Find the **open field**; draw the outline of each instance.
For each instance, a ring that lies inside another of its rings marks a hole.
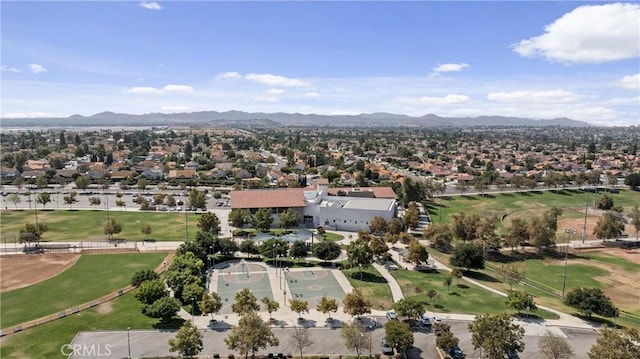
[[[372,309],[384,310],[385,309],[390,309],[393,304],[393,296],[385,278],[372,266],[362,267],[362,280],[360,280],[360,272],[359,268],[344,270],[344,274],[351,284],[353,288],[358,290],[364,297],[371,301]]]
[[[107,240],[103,228],[107,220],[106,211],[82,210],[50,210],[44,211],[38,210],[38,222],[46,224],[49,229],[43,236],[43,241],[100,241]],[[140,232],[144,224],[149,224],[153,231],[148,238],[159,241],[179,241],[185,239],[185,215],[173,213],[115,211],[109,211],[109,218],[118,221],[122,226],[122,232],[115,237],[132,241],[141,241],[146,239],[146,235]],[[17,233],[28,222],[35,223],[35,211],[2,211],[2,240],[14,241],[18,238]],[[200,214],[188,214],[189,237],[193,238],[198,231],[197,222]]]
[[[504,304],[505,298],[496,294],[489,292],[470,283],[463,279],[459,283],[454,279],[448,290],[444,282],[444,276],[449,274],[441,271],[428,272],[408,271],[399,270],[390,272],[398,282],[401,287],[405,297],[413,297],[427,304],[428,311],[444,313],[463,313],[467,314],[502,313],[508,310]],[[557,317],[556,315],[539,309],[534,314],[542,318],[552,319]],[[430,290],[435,290],[440,296],[436,299],[429,299],[427,294]],[[420,295],[415,291],[419,288]]]
[[[453,215],[463,211],[467,213],[476,213],[482,216],[490,216],[495,215],[503,219],[508,223],[510,218],[517,217],[525,218],[541,214],[546,209],[554,206],[564,209],[564,214],[559,220],[559,233],[557,238],[561,238],[562,228],[567,227],[575,229],[580,233],[584,223],[584,212],[587,201],[587,192],[575,190],[558,190],[558,194],[554,191],[543,191],[496,194],[488,194],[483,197],[474,195],[438,197],[427,207],[434,223],[452,223]],[[614,199],[615,205],[623,206],[625,211],[629,211],[633,205],[640,203],[640,192],[623,189],[617,194],[607,194]],[[598,218],[590,210],[587,222],[588,227],[587,238],[592,238],[592,229]],[[628,224],[626,230],[629,235],[635,235],[635,231]],[[589,192],[589,202],[593,204],[594,194]]]
[[[30,286],[61,273],[76,263],[80,255],[78,254],[56,253],[45,254],[19,255],[5,256],[0,256],[0,273],[2,277],[2,281],[0,284],[0,293]]]
[[[137,271],[147,269],[155,269],[167,255],[166,253],[126,253],[124,254],[89,255],[82,255],[73,266],[56,276],[29,287],[13,290],[2,294],[2,302],[1,323],[4,328],[54,313],[95,299],[128,285],[133,274]],[[3,278],[5,272],[12,273],[17,267],[7,267],[3,264],[1,273]]]
[[[585,251],[577,251],[569,250],[565,293],[576,287],[584,286],[601,288],[620,310],[620,317],[617,324],[640,328],[640,284],[638,277],[640,270],[640,261],[637,256],[640,252],[630,253],[631,259],[616,256],[621,253],[635,251],[628,251],[617,248],[609,248]],[[471,276],[487,285],[504,292],[508,291],[509,287],[495,271],[494,268],[505,263],[512,263],[521,264],[525,267],[527,280],[531,285],[516,284],[513,288],[517,290],[527,291],[535,296],[536,303],[572,314],[575,310],[563,304],[560,297],[562,290],[564,271],[564,253],[559,253],[554,256],[542,257],[534,252],[519,252],[513,253],[506,251],[499,255],[493,255],[491,259],[487,261],[487,268]],[[449,255],[438,252],[431,249],[429,253],[444,263],[448,263]],[[603,321],[613,323],[612,319],[600,319]]]
[[[0,352],[0,357],[5,358],[23,359],[32,358],[67,358],[61,354],[60,349],[62,345],[70,343],[78,331],[99,330],[124,330],[128,327],[139,329],[154,329],[158,320],[141,314],[141,305],[131,292],[126,294],[111,301],[85,311],[32,328],[24,332],[12,335],[1,339]],[[181,325],[181,320],[177,320],[172,327],[177,328]]]

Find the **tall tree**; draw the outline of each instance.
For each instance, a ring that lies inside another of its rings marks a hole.
[[[519,313],[524,310],[537,310],[537,307],[531,294],[520,291],[510,291],[505,302],[507,308],[516,310]]]
[[[338,308],[338,304],[336,299],[334,298],[329,298],[325,296],[323,296],[318,304],[316,308],[316,310],[324,314],[330,313],[329,314],[329,318],[331,318],[331,312],[337,312]]]
[[[67,195],[63,197],[64,202],[69,205],[70,210],[72,206],[74,202],[75,203],[77,202],[76,195],[77,197],[77,192],[73,191]]]
[[[476,237],[476,229],[478,226],[480,221],[480,217],[476,214],[469,215],[464,212],[462,212],[453,216],[454,217],[453,232],[457,238],[463,241],[473,241]]]
[[[371,233],[377,234],[381,234],[385,232],[387,227],[387,223],[383,216],[376,216],[371,219],[369,226]]]
[[[151,304],[157,300],[163,297],[168,296],[169,292],[167,290],[165,286],[164,281],[158,278],[159,279],[148,280],[141,283],[138,287],[135,292],[135,296],[137,300],[146,305]]]
[[[504,354],[509,351],[520,352],[524,350],[525,344],[523,340],[524,334],[524,328],[519,325],[514,323],[507,313],[491,315],[488,314],[476,316],[473,322],[469,323],[468,328],[472,335],[471,341],[475,349],[482,348],[485,356],[489,358],[503,358]]]
[[[307,311],[308,311],[308,303],[306,300],[294,299],[289,299],[289,305],[291,310],[299,315],[299,318],[301,318],[301,313]]]
[[[412,347],[414,342],[414,338],[413,333],[407,324],[403,322],[397,321],[389,321],[384,325],[385,331],[385,335],[387,342],[391,347],[396,349],[398,353],[402,353],[404,357],[405,351]]]
[[[199,303],[199,308],[202,314],[210,314],[213,321],[213,315],[221,309],[223,304],[222,299],[216,292],[207,293],[203,293],[201,301]]]
[[[418,226],[419,222],[419,208],[414,204],[416,203],[412,202],[405,211],[404,214],[403,219],[406,226],[410,228],[415,228]]]
[[[86,190],[91,183],[91,181],[89,177],[84,175],[83,176],[79,176],[75,181],[75,184],[78,189]]]
[[[312,337],[308,327],[304,326],[294,326],[290,341],[300,352],[300,358],[303,358],[303,352],[305,348],[310,346],[314,344],[314,341]]]
[[[114,219],[110,219],[104,226],[104,233],[109,237],[107,238],[112,238],[114,234],[115,235],[119,234],[122,230],[122,225]]]
[[[253,219],[253,226],[261,230],[266,231],[270,229],[272,222],[273,224],[272,209],[270,208],[259,208],[255,213]]]
[[[263,297],[261,301],[265,306],[266,309],[270,316],[270,320],[272,318],[271,314],[279,309],[279,302],[276,301],[265,296],[266,297]]]
[[[297,227],[300,221],[300,215],[296,212],[290,209],[287,209],[279,214],[278,218],[279,222],[279,227],[284,228],[290,228]]]
[[[420,317],[424,313],[425,309],[423,302],[415,299],[415,298],[410,297],[408,298],[404,298],[397,302],[393,304],[393,309],[398,312],[399,315],[405,316],[410,319],[416,319]]]
[[[389,249],[387,245],[383,239],[379,237],[375,236],[373,236],[369,242],[369,246],[373,255],[379,258],[381,258],[387,253]]]
[[[297,260],[301,258],[305,258],[307,255],[307,248],[305,242],[301,240],[298,240],[293,242],[289,250],[289,256],[296,259]]]
[[[564,301],[565,304],[576,309],[580,312],[590,317],[594,314],[611,317],[615,314],[615,308],[609,297],[599,288],[578,287],[573,289],[565,296]]]
[[[590,359],[607,359],[630,358],[640,358],[640,336],[638,333],[637,329],[613,329],[606,326],[600,329],[598,338],[596,339],[596,343],[592,346],[588,354]]]
[[[89,204],[93,206],[97,209],[97,207],[101,204],[101,200],[99,197],[95,196],[94,197],[90,197],[88,198]]]
[[[13,203],[15,208],[17,211],[17,204],[21,203],[21,199],[18,193],[12,193],[7,197],[7,201],[12,203],[12,205]]]
[[[260,308],[255,295],[251,292],[249,288],[244,288],[236,293],[234,301],[231,308],[233,312],[241,315],[242,316],[248,313],[258,311]]]
[[[575,356],[575,354],[570,344],[563,338],[548,330],[543,334],[538,341],[538,350],[541,356],[541,359],[569,359]]]
[[[406,258],[409,262],[414,263],[416,266],[423,262],[426,263],[429,255],[425,247],[416,240],[412,240],[409,245],[408,252]]]
[[[218,234],[221,229],[221,225],[220,221],[215,213],[209,212],[204,212],[200,217],[197,224],[201,231],[209,232],[211,233]]]
[[[251,311],[241,316],[238,324],[231,329],[231,333],[224,340],[230,350],[236,351],[247,359],[251,353],[253,357],[260,349],[264,349],[268,346],[275,346],[279,345],[279,340],[273,333],[269,324],[264,322],[255,312]]]
[[[511,221],[510,225],[508,226],[507,231],[503,238],[505,246],[511,247],[512,250],[526,242],[529,238],[529,234],[526,221],[523,219],[518,217],[514,217]]]
[[[37,203],[42,204],[43,208],[46,207],[47,204],[51,202],[50,194],[47,192],[42,192],[38,194],[37,199],[36,198]]]
[[[450,259],[450,264],[454,266],[464,268],[468,271],[472,269],[484,269],[484,256],[483,252],[482,247],[472,243],[463,243],[455,247],[453,255]]]
[[[228,216],[228,222],[232,227],[241,228],[246,224],[251,223],[251,216],[250,212],[246,209],[232,209]]]
[[[370,302],[363,297],[359,292],[354,289],[351,293],[346,294],[343,300],[343,312],[353,316],[359,316],[365,314],[371,313],[371,306]]]
[[[512,285],[521,282],[525,277],[525,267],[520,265],[514,264],[505,264],[497,267],[496,270],[497,273],[504,278],[505,282],[509,283],[510,291],[512,290]]]
[[[445,224],[437,223],[439,224],[432,224],[423,230],[423,237],[429,239],[431,247],[436,248],[443,249],[449,247],[453,239],[453,233],[449,225]]]
[[[500,241],[498,236],[496,232],[496,226],[498,222],[498,218],[495,216],[492,217],[488,217],[482,218],[479,222],[475,232],[475,237],[482,243],[483,249],[485,252],[490,249],[500,249]]]
[[[615,214],[610,211],[604,214],[598,221],[592,233],[598,238],[603,239],[616,239],[623,233],[624,229],[624,224],[619,216],[613,215]]]
[[[145,223],[141,229],[141,233],[146,235],[146,240],[149,240],[149,236],[152,232],[152,229],[150,225]]]
[[[365,332],[364,328],[358,323],[352,321],[347,323],[342,327],[341,332],[341,337],[343,338],[345,346],[349,349],[355,350],[358,358],[365,347],[369,346],[370,340],[370,333]]]

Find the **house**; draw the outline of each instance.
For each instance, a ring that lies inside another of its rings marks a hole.
[[[16,178],[21,176],[21,172],[14,168],[0,167],[0,179],[7,180],[12,180]]]
[[[197,177],[196,171],[193,169],[188,169],[178,170],[174,169],[169,171],[168,178],[171,179],[192,179]]]

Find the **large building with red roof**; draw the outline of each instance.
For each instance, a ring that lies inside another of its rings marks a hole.
[[[379,216],[388,221],[395,217],[397,212],[397,204],[395,192],[389,187],[345,188],[328,188],[327,180],[319,180],[315,189],[298,188],[253,190],[231,191],[231,209],[248,209],[253,212],[261,208],[272,208],[274,217],[274,222],[277,226],[277,214],[289,209],[297,212],[302,219],[303,225],[311,227],[322,226],[329,229],[348,231],[369,230],[369,224],[372,218]]]

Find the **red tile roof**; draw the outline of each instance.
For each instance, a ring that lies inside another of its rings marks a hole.
[[[231,197],[231,208],[236,209],[276,208],[305,207],[306,205],[304,198],[304,190],[301,188],[288,188],[284,189],[251,190],[233,191],[230,193]]]

